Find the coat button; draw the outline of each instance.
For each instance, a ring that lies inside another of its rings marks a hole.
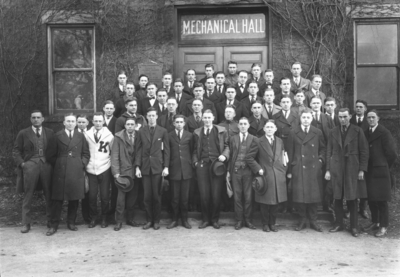
[[[304,165],[303,168],[306,168]]]
[[[301,156],[304,157],[304,155]]]

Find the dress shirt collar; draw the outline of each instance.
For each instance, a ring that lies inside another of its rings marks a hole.
[[[245,141],[248,135],[248,132],[242,133],[241,131],[240,133],[240,137],[242,141],[244,135],[244,139]]]
[[[372,133],[375,131],[378,126],[378,125],[377,123],[374,127],[370,127],[370,128],[372,131]]]
[[[67,129],[65,129],[65,131],[68,137],[69,137],[70,132],[71,132],[71,136],[72,138],[74,134],[74,130],[70,131]]]
[[[205,126],[204,127],[204,132],[205,136],[207,133],[207,129],[211,130],[210,131],[210,134],[213,128],[213,124],[212,126],[208,128]]]
[[[36,134],[37,128],[32,125],[32,129],[35,134]],[[41,135],[42,131],[42,127],[41,125],[38,129],[40,130],[38,130],[40,135]]]
[[[124,91],[124,86],[123,85],[119,85],[119,89],[120,91]]]

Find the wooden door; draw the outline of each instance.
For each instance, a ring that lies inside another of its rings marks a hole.
[[[199,80],[205,76],[205,64],[213,64],[215,68],[215,71],[223,70],[223,47],[180,47],[178,53],[178,63],[176,69],[175,76],[185,79],[185,74],[188,69],[194,69],[196,72],[197,80]]]
[[[268,50],[267,46],[228,46],[224,48],[224,59],[223,63],[224,67],[224,72],[228,75],[227,65],[229,61],[236,61],[238,65],[238,70],[246,70],[250,72],[251,66],[254,63],[260,63],[262,67],[261,68],[263,71],[268,68],[268,58],[267,53],[268,55]]]

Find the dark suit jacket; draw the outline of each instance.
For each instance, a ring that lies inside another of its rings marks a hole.
[[[184,126],[187,126],[189,132],[192,133],[197,129],[204,126],[204,124],[202,120],[199,121],[201,122],[197,122],[194,117],[194,115],[190,115],[192,116],[187,117],[186,125]]]
[[[334,127],[337,126],[341,125],[340,124],[339,117],[338,119],[338,115],[336,112],[334,115],[333,123]],[[329,114],[325,113],[326,115],[332,118]]]
[[[146,117],[147,112],[148,108],[152,107],[150,103],[150,99],[147,97],[146,97],[143,99],[138,103],[137,112],[138,113],[143,116]],[[155,108],[158,110],[159,110],[158,106],[158,102],[157,99],[156,99],[153,106]]]
[[[276,105],[280,105],[281,100],[284,95],[283,96],[282,92],[281,92],[275,96],[275,98],[274,102]],[[289,95],[289,96],[292,101],[293,104],[295,102],[294,97],[295,95],[291,92]]]
[[[138,100],[139,101],[145,98],[146,98],[147,94],[147,91],[145,89],[141,89],[142,88],[138,89],[138,90],[134,92],[133,96],[137,98]]]
[[[248,134],[245,141],[246,145],[246,149],[245,162],[250,168],[253,174],[257,174],[262,167],[257,163],[255,159],[257,155],[258,151],[258,138],[250,134]],[[236,161],[239,153],[240,147],[240,134],[235,134],[237,135],[232,136],[229,143],[229,146],[231,157],[230,161],[229,159],[228,169],[231,175],[233,175]]]
[[[355,125],[359,127],[365,132],[367,129],[368,131],[369,125],[367,121],[367,118],[366,113],[363,118],[360,125],[357,121],[357,115],[355,114],[353,114],[350,120],[350,123]]]
[[[161,117],[158,117],[157,121],[157,125],[158,125],[166,129],[169,134],[172,130],[175,130],[175,126],[173,125],[173,121],[168,118],[168,113],[161,115]],[[184,129],[187,130],[188,130],[187,124],[185,124]],[[179,114],[178,112],[177,114]]]
[[[220,102],[215,105],[216,110],[217,114],[217,123],[219,123],[225,120],[225,109],[227,105],[227,100]],[[233,104],[235,107],[236,116],[235,116],[234,120],[239,121],[240,118],[243,117],[243,109],[242,105],[239,101],[235,99],[233,103]]]
[[[194,98],[188,94],[184,93],[183,92],[180,98],[180,102],[179,100],[178,105],[177,111],[181,114],[182,114],[182,111],[186,104],[186,102]],[[173,92],[168,95],[170,97],[176,97],[176,96],[175,92]]]
[[[165,107],[164,106],[164,111],[162,112],[159,103],[158,105],[158,101],[156,105],[156,102],[155,105],[152,107],[155,107],[157,111],[158,117],[162,117],[161,116],[166,114],[168,113],[168,109]]]
[[[106,123],[105,118],[104,120],[104,126],[107,126],[107,127],[112,134],[114,135],[115,133],[115,127],[117,119],[115,116],[113,116],[110,121],[108,125]]]
[[[275,83],[275,82],[271,84],[272,83],[268,83],[268,85],[265,81],[265,83],[260,86],[259,89],[258,95],[263,98],[265,90],[268,88],[273,90],[275,95],[279,94],[280,92],[280,88],[279,84]]]
[[[311,98],[314,96],[315,96],[310,87],[310,90],[305,92],[305,98],[304,103],[307,103],[308,107],[310,107]],[[321,90],[320,93],[320,97],[322,101],[321,110],[322,111],[324,112],[325,111],[324,107],[324,103],[326,98],[325,92],[324,94]]]
[[[268,120],[261,116],[259,124],[258,124],[256,119],[252,114],[249,118],[250,126],[248,130],[248,131],[250,134],[259,138],[265,135],[263,128]]]
[[[264,85],[266,81],[263,76],[260,76],[260,77],[257,82],[259,90],[262,86],[263,86],[263,83]],[[255,79],[252,77],[248,79],[247,83],[249,83]]]
[[[118,99],[123,98],[123,97],[125,94],[125,92],[120,90],[119,85],[114,89],[113,95],[107,100],[112,100],[115,104]]]
[[[238,122],[234,121],[233,121],[229,123],[225,120],[222,121],[222,122],[217,125],[224,127],[227,131],[230,138],[235,135],[239,133],[240,132],[238,126]]]
[[[28,161],[34,154],[34,149],[35,137],[36,135],[32,129],[32,126],[28,127],[28,128],[21,130],[18,134],[12,151],[12,155],[16,166],[20,167],[21,163]],[[44,146],[44,151],[46,151],[49,141],[53,139],[54,133],[51,129],[42,126],[42,133],[45,132],[47,142]]]
[[[310,80],[304,78],[300,76],[300,82],[298,87],[294,81],[294,77],[290,78],[291,84],[291,92],[295,95],[299,89],[303,90],[305,92],[310,90],[311,88],[311,84]]]
[[[369,147],[369,154],[368,171],[366,177],[368,199],[371,201],[390,201],[391,199],[392,178],[390,173],[390,169],[396,160],[397,159],[396,146],[394,139],[389,130],[380,124],[378,125],[373,133],[369,135],[369,130],[366,130],[364,133],[368,141]]]
[[[251,106],[250,97],[248,96],[240,101],[241,105],[242,103],[243,112],[243,116],[249,118],[252,114],[251,110]],[[256,101],[262,102],[262,98],[257,96]]]
[[[235,98],[239,101],[240,101],[249,95],[248,90],[248,84],[246,83],[244,87],[243,94],[240,88],[240,84],[238,82],[235,86],[236,94]]]
[[[320,114],[320,120],[322,127],[322,129],[319,129],[322,131],[325,142],[325,144],[327,144],[330,131],[334,126],[333,122],[330,116],[325,115],[327,114],[321,113]],[[317,123],[313,117],[313,119],[311,123],[312,126],[317,127]]]
[[[264,103],[262,106],[262,116],[267,119],[273,119],[271,118],[273,117],[269,118],[269,117],[266,106],[268,104]],[[278,104],[277,106],[274,102],[272,109],[272,116],[274,115],[281,111],[282,109]]]
[[[169,180],[186,180],[192,178],[193,174],[192,163],[193,143],[194,143],[192,134],[184,129],[181,135],[181,139],[179,140],[177,135],[175,129],[169,133],[170,155]]]
[[[136,155],[135,166],[141,167],[140,168],[142,175],[158,174],[162,173],[164,167],[169,167],[170,157],[170,150],[169,139],[168,135],[167,130],[157,125],[156,126],[154,132],[153,139],[151,140],[149,125],[142,127],[138,133],[135,149]]]
[[[276,134],[275,135],[282,139],[285,148],[286,150],[288,146],[287,144],[287,140],[291,130],[295,128],[300,125],[300,119],[298,114],[292,110],[291,111],[287,119],[285,117],[283,113],[283,111],[281,111],[274,115],[273,118],[278,129]]]
[[[207,96],[208,92],[207,89],[204,94],[204,98],[208,99],[209,100],[215,104],[224,101],[225,97],[225,95],[221,93],[218,92],[215,88],[211,96],[209,97]]]
[[[219,152],[219,155],[222,155],[226,157],[226,163],[229,159],[229,137],[227,132],[225,128],[217,125],[213,125],[213,128],[217,128],[218,134],[218,139],[217,143]],[[204,127],[195,130],[193,134],[194,136],[194,151],[192,157],[193,164],[196,164],[196,162],[200,161],[201,155],[201,150],[202,140],[204,136]]]
[[[216,109],[215,108],[214,103],[209,100],[205,98],[203,98],[203,108],[202,112],[203,112],[208,109],[210,109],[212,112],[215,118],[217,117]],[[196,98],[194,98],[187,101],[186,100],[186,104],[182,111],[182,114],[188,117],[193,114],[192,104],[195,99]]]
[[[193,82],[192,88],[189,88],[188,81],[185,81],[183,85],[183,92],[189,95],[190,96],[194,97],[193,90],[193,86],[196,81]]]

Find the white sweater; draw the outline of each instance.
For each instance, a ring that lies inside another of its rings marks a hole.
[[[90,154],[90,158],[89,162],[86,167],[86,171],[91,174],[95,175],[99,175],[107,170],[111,167],[111,153],[112,145],[114,137],[107,127],[103,127],[99,133],[100,137],[99,141],[96,143],[94,135],[96,132],[94,125],[89,131],[85,133],[85,136],[89,146]]]

